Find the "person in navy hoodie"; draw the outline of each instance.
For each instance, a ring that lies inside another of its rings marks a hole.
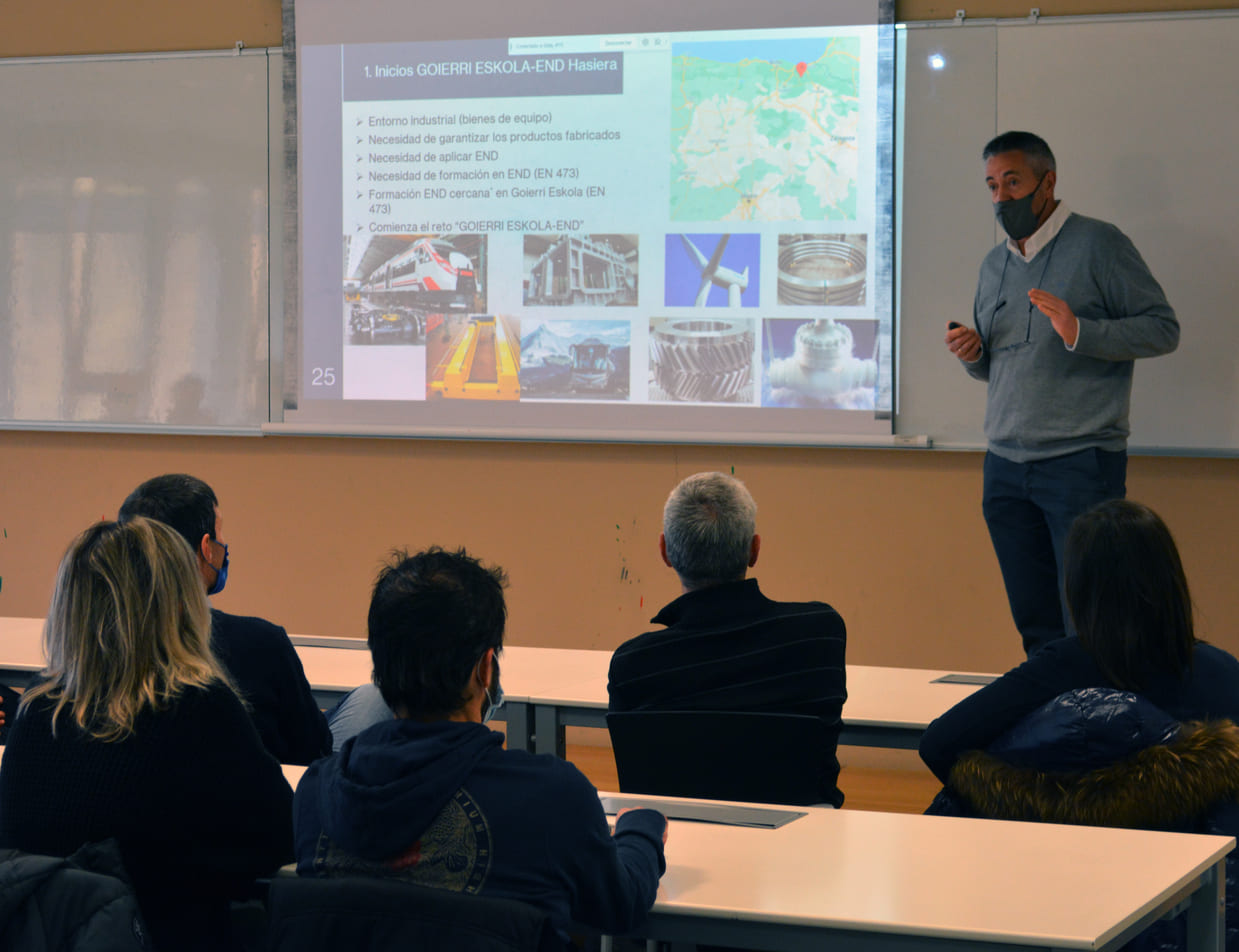
[[[503,749],[503,737],[484,723],[501,703],[500,662],[506,618],[502,570],[485,566],[462,550],[451,552],[435,547],[416,555],[396,552],[376,580],[367,622],[376,685],[396,717],[370,727],[346,742],[339,752],[308,767],[293,801],[297,868],[300,875],[387,877],[458,892],[523,901],[547,911],[561,933],[573,922],[614,934],[638,929],[654,900],[665,863],[666,819],[654,809],[622,811],[612,835],[595,788],[573,765],[552,756]]]

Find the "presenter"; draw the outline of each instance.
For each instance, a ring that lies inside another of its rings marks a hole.
[[[1029,656],[1070,630],[1061,595],[1063,543],[1073,518],[1099,501],[1124,497],[1133,360],[1169,353],[1177,347],[1180,329],[1171,306],[1132,242],[1113,225],[1073,213],[1055,196],[1056,162],[1047,142],[1029,132],[1006,132],[984,147],[985,177],[997,218],[1010,239],[991,250],[982,262],[974,304],[973,327],[950,323],[944,341],[970,376],[987,382],[983,511],[1004,580],[1013,618]]]

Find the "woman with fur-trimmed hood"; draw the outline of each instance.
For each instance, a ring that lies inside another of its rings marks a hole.
[[[1031,714],[986,750],[965,752],[950,772],[949,781],[926,812],[933,814],[1239,836],[1239,728],[1229,720],[1179,723],[1138,694],[1108,688],[1089,688],[1066,692]],[[1226,863],[1226,948],[1239,950],[1239,861],[1232,852]],[[1186,943],[1182,921],[1157,924],[1142,936],[1138,947],[1153,950],[1182,949]]]
[[[1235,834],[1239,827],[1239,660],[1195,638],[1190,595],[1175,542],[1162,520],[1145,505],[1113,499],[1096,506],[1075,520],[1064,548],[1065,597],[1078,637],[1061,638],[930,724],[919,747],[922,759],[946,786],[927,812],[1091,825]],[[1228,887],[1227,946],[1239,950],[1239,917],[1232,908],[1237,889]],[[1174,948],[1182,937],[1162,930],[1152,937],[1156,947]],[[1227,880],[1235,879],[1234,859],[1227,859]]]

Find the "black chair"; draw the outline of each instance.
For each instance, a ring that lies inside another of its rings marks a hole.
[[[673,711],[610,712],[607,717],[621,792],[683,797],[803,805],[826,801],[833,788],[825,782],[825,764],[835,751],[839,727],[814,716],[764,713]]]
[[[305,878],[281,875],[272,881],[269,902],[268,949],[272,952],[433,952],[562,952],[564,946],[545,912],[515,900],[482,897],[373,877]]]

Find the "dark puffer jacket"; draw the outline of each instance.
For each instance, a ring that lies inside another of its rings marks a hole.
[[[1179,723],[1139,695],[1108,688],[1090,688],[1067,692],[1032,713],[985,751],[972,751],[962,756],[950,772],[950,781],[925,812],[930,814],[1227,835],[1239,835],[1239,727],[1229,721]],[[1239,952],[1239,862],[1232,851],[1226,862],[1226,947],[1231,952]],[[1184,923],[1179,920],[1157,923],[1130,946],[1164,952],[1185,947]]]
[[[67,858],[43,856],[12,850],[0,850],[0,949],[32,952],[148,952],[151,948],[135,897],[126,880],[116,843],[111,840],[85,846]]]

